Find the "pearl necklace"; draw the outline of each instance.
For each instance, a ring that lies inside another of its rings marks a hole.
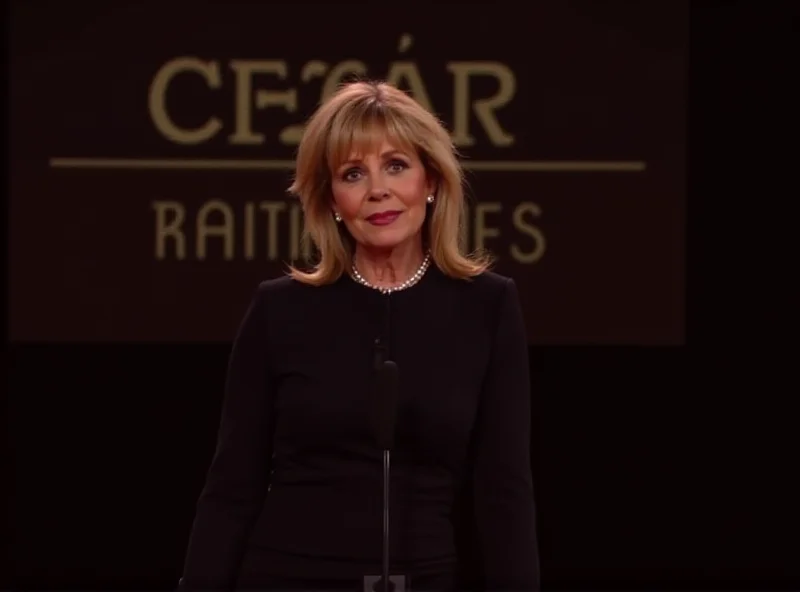
[[[377,290],[386,295],[412,287],[420,281],[429,267],[431,260],[430,252],[426,254],[420,266],[412,276],[397,286],[389,287],[384,287],[376,286],[370,283],[361,275],[356,267],[355,262],[351,264],[353,276],[359,283],[369,288]]]

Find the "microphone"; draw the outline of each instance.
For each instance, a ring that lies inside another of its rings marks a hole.
[[[389,572],[390,566],[389,551],[390,453],[394,445],[394,441],[399,393],[399,372],[397,364],[390,360],[376,360],[375,375],[375,390],[373,400],[373,414],[372,421],[373,433],[377,444],[383,451],[383,537],[382,560],[382,575],[380,579],[367,587],[369,592],[392,592],[395,588],[395,584],[391,580]]]

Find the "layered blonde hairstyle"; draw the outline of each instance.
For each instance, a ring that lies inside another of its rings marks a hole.
[[[466,213],[464,190],[464,174],[449,134],[437,118],[404,92],[384,82],[376,81],[359,81],[345,84],[316,110],[307,123],[297,154],[295,177],[288,191],[300,199],[304,213],[304,238],[316,250],[315,259],[309,272],[290,265],[289,275],[304,283],[318,286],[331,283],[350,271],[355,244],[345,225],[336,223],[333,213],[332,174],[350,155],[352,149],[369,150],[385,139],[400,149],[415,153],[422,162],[435,189],[435,202],[429,206],[423,227],[423,246],[430,251],[434,264],[446,275],[459,279],[469,279],[487,270],[491,260],[486,253],[466,253],[462,239],[465,235]]]

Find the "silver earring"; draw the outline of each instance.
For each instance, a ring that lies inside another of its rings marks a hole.
[[[337,223],[342,221],[342,219],[341,215],[337,212],[334,213],[334,218]]]
[[[429,204],[433,204],[435,199],[433,194],[432,194],[427,197],[427,201]]]

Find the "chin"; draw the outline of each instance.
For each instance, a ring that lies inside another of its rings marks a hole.
[[[408,240],[408,234],[405,232],[391,231],[386,230],[379,232],[371,232],[364,242],[365,246],[380,249],[390,249],[399,246]]]

